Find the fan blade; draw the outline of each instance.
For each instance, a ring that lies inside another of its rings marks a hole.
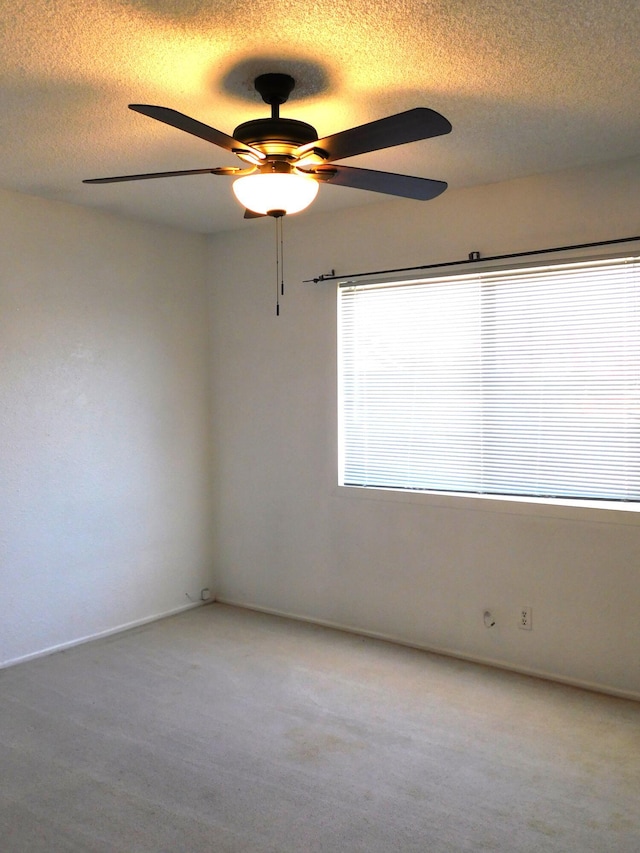
[[[250,210],[245,208],[244,219],[260,218],[265,216],[265,214],[258,213]]]
[[[99,184],[139,180],[201,174],[229,175],[248,174],[255,170],[252,168],[247,170],[233,167],[216,167],[211,168],[177,171],[162,172],[110,177],[94,179],[85,179],[82,183],[91,184]]]
[[[368,152],[393,147],[398,145],[449,133],[452,128],[450,122],[440,114],[428,108],[417,108],[340,132],[300,147],[295,153],[299,155],[313,149],[320,149],[328,154],[326,163]]]
[[[216,145],[235,154],[239,152],[253,155],[258,159],[264,159],[265,155],[256,149],[242,143],[222,132],[170,108],[158,106],[139,104],[130,104],[129,109],[150,117]]]
[[[448,186],[446,182],[418,177],[338,165],[316,167],[312,170],[300,170],[322,182],[328,182],[332,184],[420,200],[430,200],[444,192]]]

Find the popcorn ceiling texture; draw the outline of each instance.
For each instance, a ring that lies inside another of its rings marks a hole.
[[[430,106],[448,117],[454,128],[451,135],[350,159],[349,164],[444,179],[452,186],[469,186],[640,154],[640,121],[636,104],[640,75],[640,8],[635,0],[580,0],[571,4],[554,0],[468,2],[464,0],[395,0],[373,4],[368,0],[268,0],[240,3],[234,0],[36,0],[2,0],[0,27],[0,186],[203,232],[247,227],[227,179],[204,176],[91,187],[80,183],[85,177],[237,164],[235,156],[126,109],[131,101],[177,108],[230,134],[240,122],[269,113],[251,87],[254,76],[267,71],[286,71],[298,79],[298,87],[282,114],[314,124],[320,136],[416,106]],[[323,186],[315,210],[385,200],[379,195]]]

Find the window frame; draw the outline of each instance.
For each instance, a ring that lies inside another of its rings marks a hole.
[[[447,280],[476,276],[481,279],[494,273],[503,274],[512,271],[550,269],[574,264],[603,263],[628,259],[636,265],[640,265],[640,252],[611,252],[586,256],[579,253],[567,253],[562,258],[544,256],[532,261],[487,264],[481,260],[464,262],[462,270],[431,270],[426,274],[388,276],[372,274],[354,279],[337,280],[337,333],[338,355],[337,371],[338,423],[338,470],[339,478],[336,495],[358,495],[374,500],[388,500],[449,506],[451,501],[456,504],[481,501],[487,509],[492,508],[508,511],[507,507],[536,505],[541,508],[548,507],[555,510],[560,507],[632,513],[640,511],[640,497],[622,498],[583,496],[552,496],[510,492],[469,491],[449,489],[358,484],[344,482],[345,460],[342,349],[342,315],[340,301],[344,288],[373,287],[388,287],[427,283],[431,280]]]

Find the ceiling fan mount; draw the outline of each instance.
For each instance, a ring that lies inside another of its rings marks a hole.
[[[273,108],[277,108],[288,100],[295,87],[295,82],[294,78],[287,74],[281,73],[268,73],[257,76],[254,81],[254,86],[256,90],[261,96],[264,102],[268,104]]]
[[[237,126],[231,136],[170,108],[140,104],[129,104],[130,109],[207,141],[237,155],[246,164],[245,168],[223,167],[121,176],[86,180],[85,183],[106,183],[208,173],[241,178],[234,185],[234,191],[248,209],[244,216],[291,213],[304,209],[315,198],[318,183],[328,183],[420,200],[432,199],[447,189],[447,183],[424,178],[339,165],[333,161],[449,133],[452,125],[442,115],[428,108],[417,108],[368,123],[319,139],[316,129],[306,122],[280,117],[280,106],[286,102],[295,87],[295,79],[288,74],[272,73],[259,75],[254,82],[256,90],[271,108],[271,116],[247,121]],[[239,190],[242,182],[246,191],[253,180],[264,198],[247,200]],[[280,193],[294,192],[296,184],[307,200],[290,204]],[[267,185],[275,188],[268,199],[265,195]]]

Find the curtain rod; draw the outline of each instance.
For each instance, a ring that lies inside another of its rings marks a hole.
[[[640,241],[640,236],[636,236],[609,240],[571,245],[484,257],[480,257],[480,253],[476,251],[470,253],[467,259],[416,266],[341,275],[336,275],[334,269],[328,274],[321,275],[315,278],[306,280],[302,283],[318,283],[329,281],[341,280],[379,275],[425,270],[464,265],[481,261],[498,261],[549,253],[599,247],[631,242]]]

